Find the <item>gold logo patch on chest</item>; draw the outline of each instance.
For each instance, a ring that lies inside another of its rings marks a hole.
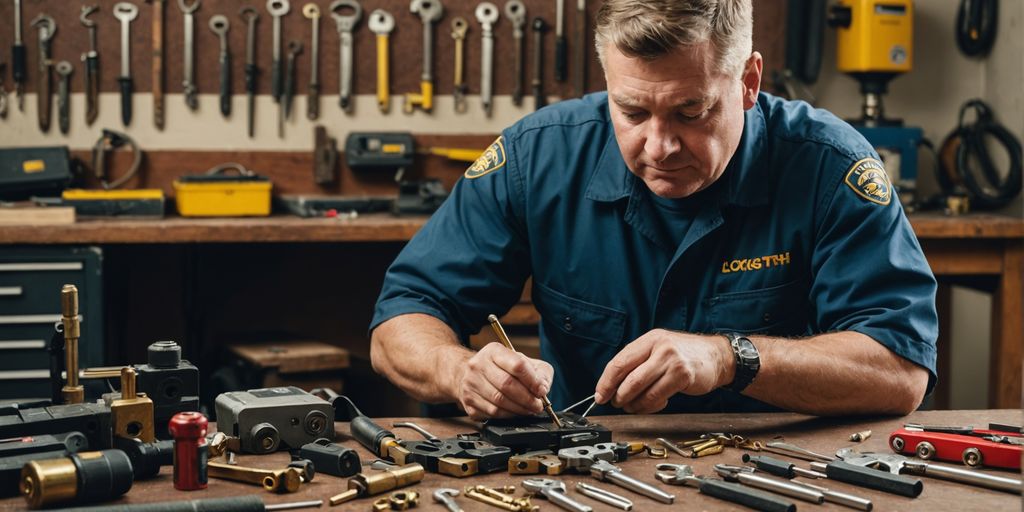
[[[726,273],[756,271],[790,264],[791,260],[790,251],[782,253],[751,258],[747,258],[728,260],[724,261],[722,265],[721,272]]]

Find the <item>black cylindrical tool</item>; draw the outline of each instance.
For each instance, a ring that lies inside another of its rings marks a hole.
[[[99,507],[83,507],[62,509],[62,512],[266,512],[280,510],[288,510],[302,508],[318,508],[323,504],[321,500],[265,505],[260,498],[256,496],[247,495],[234,497],[150,503],[146,504],[133,504]]]
[[[96,452],[84,452],[61,458],[28,462],[22,470],[21,491],[29,507],[33,509],[68,502],[94,502],[114,499],[126,493],[133,485],[133,473],[131,462],[122,450],[105,450]]]
[[[134,472],[134,477],[136,481],[154,477],[159,473],[161,466],[173,466],[174,440],[164,440],[151,443],[145,443],[138,439],[132,438],[123,438],[117,437],[114,441],[115,448],[123,450],[128,456],[131,461]]]
[[[826,478],[826,475],[818,472],[801,468],[787,461],[782,460],[767,456],[752,456],[743,453],[742,460],[752,464],[758,469],[770,474],[790,479],[800,476],[812,478]]]
[[[903,496],[915,498],[920,495],[923,489],[923,484],[921,480],[891,473],[881,470],[856,465],[841,461],[834,461],[826,464],[814,461],[811,465],[813,469],[826,473],[829,479],[891,493]]]
[[[716,479],[702,478],[698,488],[701,493],[727,501],[737,503],[764,512],[796,512],[796,505],[771,493],[758,490],[736,483]]]
[[[299,456],[312,462],[317,471],[337,477],[348,477],[354,475],[360,471],[361,465],[359,457],[356,451],[334,443],[327,439],[318,439],[317,441],[303,445],[299,451]]]

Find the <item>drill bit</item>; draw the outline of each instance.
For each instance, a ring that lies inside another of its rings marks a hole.
[[[490,314],[488,319],[496,335],[506,348],[513,352],[517,352],[500,323],[496,315]],[[559,429],[563,428],[563,424],[553,409],[552,405],[546,395],[541,398],[543,406],[545,410],[554,423]]]

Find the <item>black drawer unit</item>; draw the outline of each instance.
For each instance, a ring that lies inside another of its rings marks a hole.
[[[81,368],[103,365],[105,344],[102,307],[102,253],[99,247],[77,247],[65,246],[43,247],[0,247],[0,399],[13,399],[49,396],[48,363],[47,346],[54,330],[54,326],[61,318],[60,293],[64,284],[73,284],[78,288],[81,335],[79,346]]]

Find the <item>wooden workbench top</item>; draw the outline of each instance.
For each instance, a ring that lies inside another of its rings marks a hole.
[[[735,414],[616,416],[593,418],[612,430],[616,441],[641,440],[653,443],[658,436],[677,441],[693,438],[696,432],[732,432],[763,441],[782,435],[787,441],[821,453],[833,453],[839,448],[854,445],[847,440],[851,433],[869,429],[875,434],[857,447],[860,451],[889,452],[886,445],[888,433],[908,422],[929,424],[986,426],[990,422],[1022,424],[1024,417],[1020,410],[989,410],[985,411],[924,411],[901,418],[825,419],[793,414]],[[918,498],[912,499],[834,482],[825,482],[827,487],[872,499],[876,511],[899,510],[1020,510],[1021,496],[922,477],[925,491]],[[321,474],[293,495],[267,494],[257,487],[211,478],[208,489],[194,492],[181,492],[173,490],[171,468],[165,467],[155,479],[137,483],[128,494],[114,504],[128,504],[260,494],[268,504],[323,499],[347,489],[345,480]],[[664,505],[585,475],[565,474],[558,477],[571,489],[577,481],[584,481],[628,497],[634,501],[634,510],[748,510],[699,494],[695,488],[658,485],[676,496],[675,505]],[[698,475],[712,474],[715,463],[742,464],[740,450],[728,448],[723,454],[697,459],[686,459],[672,455],[665,461],[637,456],[619,464],[627,474],[651,483],[657,483],[653,475],[655,465],[660,462],[692,463]],[[495,486],[517,483],[528,477],[501,472],[460,479],[429,473],[422,483],[408,489],[421,493],[420,509],[441,510],[431,499],[432,491],[441,487],[458,488],[479,484]],[[415,421],[440,438],[474,430],[476,425],[464,418],[447,420],[414,418],[404,420]],[[239,456],[239,464],[271,468],[284,467],[289,459],[285,451],[266,456]],[[358,449],[364,462],[373,458],[349,436],[347,423],[337,423],[338,443]],[[371,499],[361,499],[330,510],[371,510]],[[460,496],[457,500],[467,511],[498,510]],[[800,510],[851,510],[828,503],[819,507],[797,501]],[[24,501],[19,497],[0,501],[0,508],[24,509]],[[599,511],[613,509],[570,490],[571,496],[592,505]],[[535,499],[541,510],[561,510],[541,499]],[[398,429],[396,434],[416,439],[419,435],[407,429]],[[377,419],[380,425],[389,428],[400,419]],[[1005,471],[983,470],[1006,476],[1013,474]],[[808,463],[792,459],[806,469]]]
[[[26,225],[0,226],[0,244],[92,244],[243,243],[334,242],[399,242],[409,240],[426,222],[427,216],[411,216],[397,217],[384,213],[363,214],[356,218],[304,218],[288,215],[247,218],[186,218],[174,216],[163,219],[84,219],[72,224],[48,226],[30,226]],[[980,214],[951,217],[938,214],[912,214],[909,219],[919,239],[1000,238],[1024,238],[1024,220],[1007,216]]]

